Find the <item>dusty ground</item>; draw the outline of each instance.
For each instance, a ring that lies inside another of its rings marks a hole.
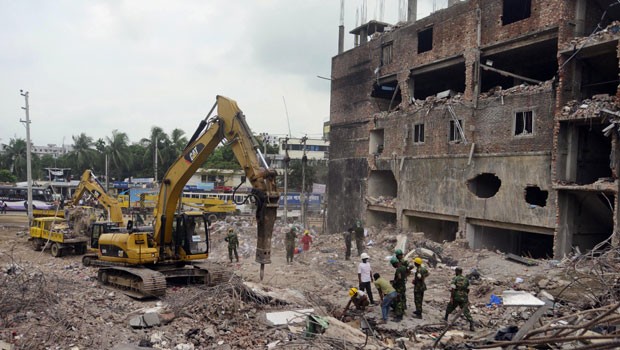
[[[165,297],[158,300],[137,301],[117,291],[100,286],[96,280],[96,269],[81,266],[81,256],[72,255],[54,259],[48,252],[35,252],[29,247],[23,214],[0,215],[0,274],[4,284],[0,302],[0,340],[15,345],[15,349],[139,349],[138,345],[162,349],[259,349],[274,348],[349,348],[333,339],[304,340],[298,328],[272,325],[265,320],[265,313],[314,307],[315,314],[325,316],[338,315],[348,300],[347,288],[357,285],[357,253],[354,248],[352,261],[344,261],[344,244],[341,234],[316,234],[311,249],[296,256],[293,264],[286,264],[283,241],[286,228],[278,225],[273,236],[272,264],[266,266],[264,281],[259,280],[259,265],[254,262],[255,227],[249,218],[229,218],[227,223],[217,222],[212,228],[210,261],[222,263],[222,268],[232,271],[242,279],[219,286],[170,286]],[[380,318],[380,306],[371,307],[364,315],[375,331],[374,349],[406,343],[408,348],[427,348],[444,328],[442,319],[449,296],[448,288],[454,266],[458,264],[467,273],[475,267],[482,277],[473,283],[470,294],[472,313],[477,325],[476,332],[465,331],[468,327],[464,321],[458,320],[453,328],[456,332],[442,346],[448,348],[465,340],[481,339],[510,324],[521,325],[536,310],[531,308],[489,308],[485,306],[491,294],[501,295],[504,290],[513,288],[537,293],[544,288],[553,293],[567,284],[564,280],[565,271],[553,261],[539,261],[538,266],[530,267],[509,261],[496,252],[468,250],[463,242],[437,243],[426,241],[420,233],[401,232],[391,227],[369,229],[367,252],[371,257],[373,271],[391,279],[394,270],[387,262],[393,250],[397,234],[407,234],[409,250],[424,245],[439,254],[443,262],[429,269],[423,319],[414,319],[412,290],[408,290],[408,307],[405,318],[401,323],[375,324]],[[169,323],[149,328],[133,329],[128,320],[152,308],[167,317]],[[228,263],[225,232],[230,225],[236,227],[240,237],[241,262],[232,264]],[[242,288],[254,289],[264,294],[271,291],[277,296],[266,300],[247,295]],[[345,318],[355,328],[359,328],[359,315]],[[524,281],[515,283],[517,277]]]

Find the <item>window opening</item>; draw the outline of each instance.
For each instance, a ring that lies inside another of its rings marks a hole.
[[[535,207],[545,207],[548,197],[548,191],[541,190],[538,186],[528,186],[525,190],[525,199],[527,203]]]
[[[392,43],[388,43],[382,47],[381,58],[381,64],[383,65],[387,65],[391,63],[392,61]]]
[[[517,136],[525,135],[529,135],[533,133],[533,111],[523,111],[515,113],[515,130],[514,135]]]
[[[433,47],[433,28],[431,27],[429,28],[418,32],[418,53],[422,53],[424,52],[431,51]]]
[[[462,140],[461,134],[462,126],[462,120],[450,120],[450,126],[449,141],[451,141],[458,142]]]
[[[504,0],[503,5],[502,24],[506,25],[531,17],[531,0]]]
[[[425,136],[424,133],[424,124],[415,124],[414,127],[414,143],[423,143],[424,141]]]

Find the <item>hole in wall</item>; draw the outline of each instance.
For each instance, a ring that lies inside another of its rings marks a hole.
[[[525,190],[525,199],[528,204],[537,206],[541,207],[545,207],[547,202],[548,196],[548,191],[541,190],[538,186],[528,186]]]
[[[501,186],[501,181],[495,174],[489,173],[482,173],[474,178],[467,181],[467,186],[469,191],[475,195],[480,198],[490,198],[494,196],[499,190]]]

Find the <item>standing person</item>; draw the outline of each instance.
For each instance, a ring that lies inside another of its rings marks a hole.
[[[225,239],[228,243],[228,249],[229,259],[232,264],[233,260],[233,252],[236,259],[236,262],[239,262],[238,254],[237,252],[237,248],[239,245],[239,243],[237,235],[234,231],[232,227],[228,229],[228,234]]]
[[[395,304],[394,310],[396,316],[395,321],[400,322],[404,314],[406,307],[406,284],[407,270],[400,262],[396,257],[392,257],[390,261],[391,265],[395,268],[395,272],[393,282],[393,286],[398,294]]]
[[[350,260],[351,252],[352,237],[352,233],[350,229],[346,231],[345,231],[344,235],[343,235],[345,243],[345,260]]]
[[[414,301],[416,309],[414,312],[414,316],[418,318],[422,318],[422,308],[424,293],[426,289],[425,279],[429,274],[428,270],[422,265],[423,263],[422,259],[419,257],[414,258],[414,263],[416,270],[412,282],[414,286]]]
[[[469,282],[468,278],[462,275],[462,268],[458,267],[455,270],[455,276],[451,282],[451,297],[445,313],[444,320],[447,321],[449,314],[457,308],[455,307],[460,307],[463,311],[464,317],[469,321],[470,327],[470,331],[474,331],[474,322],[469,310],[468,305]]]
[[[358,266],[358,276],[359,290],[365,291],[369,298],[371,306],[375,304],[374,303],[371,286],[371,282],[373,282],[372,272],[370,264],[368,261],[370,256],[365,252],[361,254],[362,262]]]
[[[286,253],[287,263],[292,263],[293,261],[295,245],[297,228],[294,225],[286,234],[285,239]]]
[[[378,291],[381,299],[381,303],[382,319],[384,324],[387,323],[387,319],[390,306],[398,295],[396,291],[390,283],[379,275],[379,273],[375,273],[373,276],[374,280],[374,284]]]
[[[354,226],[349,229],[354,235],[355,239],[358,256],[360,256],[364,249],[364,229],[361,220],[357,220]]]
[[[4,201],[0,201],[0,213],[5,214],[6,214],[6,209],[7,205]]]
[[[413,269],[413,265],[410,264],[408,260],[404,258],[403,251],[400,249],[396,249],[394,252],[394,254],[399,261],[400,261],[402,266],[406,267],[409,272]]]
[[[305,230],[304,233],[303,237],[301,238],[301,242],[303,245],[303,251],[309,251],[310,247],[310,245],[312,242],[312,238],[310,235],[310,234],[309,230]]]

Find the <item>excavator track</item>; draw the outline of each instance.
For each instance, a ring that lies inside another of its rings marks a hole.
[[[166,279],[164,275],[157,271],[146,268],[137,268],[129,267],[116,266],[100,268],[98,272],[98,281],[104,285],[112,286],[127,295],[137,299],[155,298],[165,295],[166,287]]]

